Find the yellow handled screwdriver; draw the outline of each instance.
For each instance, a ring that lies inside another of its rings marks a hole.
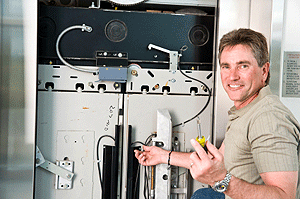
[[[200,120],[197,120],[197,124],[198,136],[196,139],[197,142],[203,147],[206,152],[207,152],[206,141],[206,139],[203,135],[202,137],[201,129],[201,125]]]

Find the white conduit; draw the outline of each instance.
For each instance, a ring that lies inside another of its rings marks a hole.
[[[82,31],[92,32],[92,27],[88,26],[87,27],[84,23],[83,25],[75,25],[67,28],[63,31],[60,34],[57,39],[56,44],[56,50],[58,57],[61,61],[62,63],[71,68],[75,70],[77,70],[83,72],[95,73],[98,74],[98,70],[91,70],[80,68],[76,66],[71,65],[71,64],[64,60],[59,51],[59,44],[60,40],[66,32],[67,32],[74,29],[82,29]]]

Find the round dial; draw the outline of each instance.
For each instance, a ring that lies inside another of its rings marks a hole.
[[[140,3],[145,1],[147,0],[108,0],[111,2],[119,5],[128,6]]]

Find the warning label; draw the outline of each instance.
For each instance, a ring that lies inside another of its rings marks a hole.
[[[300,97],[300,52],[284,52],[283,74],[282,85],[282,96],[285,97]]]

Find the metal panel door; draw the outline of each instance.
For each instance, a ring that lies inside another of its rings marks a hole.
[[[35,194],[36,198],[93,198],[98,198],[101,194],[101,189],[99,181],[99,174],[97,170],[97,159],[96,154],[98,150],[101,163],[103,144],[110,145],[114,145],[113,139],[106,139],[100,144],[98,149],[96,143],[99,138],[104,135],[115,136],[115,125],[119,124],[118,116],[119,114],[119,104],[122,99],[122,95],[116,94],[96,93],[74,92],[61,92],[39,91],[38,96],[38,125],[37,144],[42,153],[44,158],[52,162],[67,160],[74,161],[74,176],[71,189],[60,187],[55,188],[56,180],[55,175],[41,168],[37,168],[36,175],[36,190]]]

